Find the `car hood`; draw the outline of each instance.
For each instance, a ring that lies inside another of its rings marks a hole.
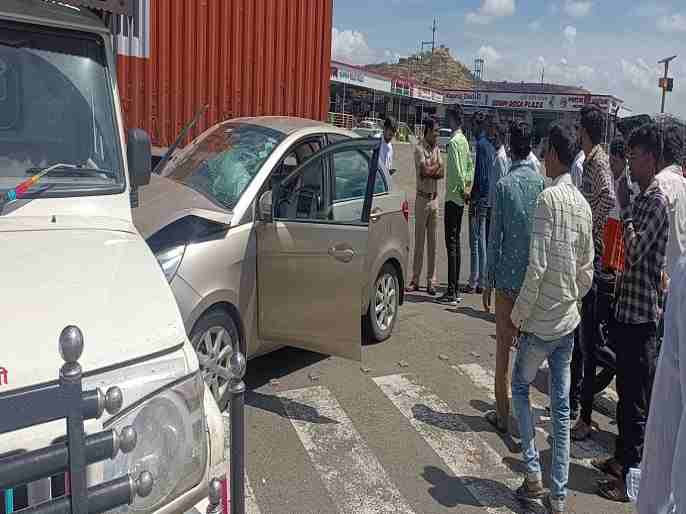
[[[189,187],[170,179],[156,175],[153,175],[149,184],[139,189],[139,206],[133,210],[133,217],[134,223],[141,234],[146,239],[162,228],[186,216],[197,216],[222,225],[230,226],[232,215],[230,210],[223,209],[198,192]]]
[[[0,218],[0,306],[3,334],[0,364],[8,375],[7,384],[0,385],[0,391],[12,389],[56,379],[62,362],[58,350],[58,336],[66,325],[77,325],[84,335],[84,351],[79,361],[86,372],[135,359],[143,359],[152,354],[178,346],[186,341],[184,326],[172,293],[154,256],[131,224],[120,220],[111,220],[108,226],[104,219],[64,218],[58,216],[45,218]]]

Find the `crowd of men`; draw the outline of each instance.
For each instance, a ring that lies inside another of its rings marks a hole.
[[[615,455],[591,463],[608,477],[598,481],[598,494],[609,500],[628,503],[627,478],[640,469],[642,474],[638,508],[642,514],[657,514],[686,511],[686,425],[682,397],[686,400],[686,375],[679,367],[679,355],[686,359],[686,315],[683,291],[686,281],[686,183],[680,163],[685,144],[678,129],[651,123],[614,139],[607,152],[602,144],[605,116],[596,105],[583,108],[575,125],[557,122],[550,127],[544,154],[545,172],[552,182],[547,186],[531,147],[532,133],[528,123],[500,124],[477,113],[471,122],[476,132],[475,163],[463,129],[464,115],[459,108],[448,111],[447,120],[453,133],[445,161],[437,145],[438,123],[430,118],[424,122],[424,137],[414,150],[417,178],[415,249],[410,292],[419,291],[425,243],[427,247],[427,293],[436,295],[435,262],[440,180],[447,180],[443,211],[448,268],[448,287],[438,303],[457,304],[465,293],[479,293],[488,312],[495,296],[496,341],[495,410],[485,416],[498,432],[519,437],[527,473],[516,497],[526,501],[544,501],[553,514],[565,513],[571,439],[580,441],[594,436],[593,398],[615,379],[618,398]],[[544,490],[528,391],[542,363],[548,360],[553,444],[550,491]],[[461,227],[466,209],[469,217],[470,275],[466,286],[459,285]],[[510,365],[512,348],[517,348],[515,361]]]

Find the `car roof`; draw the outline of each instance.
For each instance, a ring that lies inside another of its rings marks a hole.
[[[355,137],[355,134],[345,129],[342,129],[321,121],[295,117],[277,116],[263,116],[261,117],[249,117],[232,119],[227,121],[238,123],[247,123],[275,130],[287,135],[306,129],[321,129],[327,132],[335,132]]]

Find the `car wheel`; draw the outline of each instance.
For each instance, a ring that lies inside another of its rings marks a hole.
[[[190,336],[190,341],[197,354],[204,379],[220,409],[224,410],[228,402],[228,393],[229,382],[226,378],[231,374],[229,362],[235,348],[239,348],[239,332],[236,323],[230,314],[220,308],[206,312],[195,325]]]
[[[379,342],[384,341],[389,338],[392,333],[397,317],[399,302],[399,281],[396,269],[390,263],[386,263],[380,272],[374,284],[374,289],[370,303],[367,316],[370,332],[374,339]]]

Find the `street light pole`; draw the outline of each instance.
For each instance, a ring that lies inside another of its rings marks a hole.
[[[661,84],[662,91],[661,109],[661,113],[664,113],[665,103],[666,97],[666,93],[668,90],[668,75],[669,63],[677,57],[676,55],[669,57],[657,62],[660,64],[664,64],[665,68],[664,78]]]

